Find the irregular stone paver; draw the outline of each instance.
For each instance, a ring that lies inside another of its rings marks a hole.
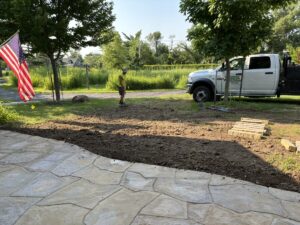
[[[28,151],[33,152],[46,153],[53,148],[51,144],[47,140],[46,142],[38,143],[40,142],[36,143],[32,143],[31,145],[25,146],[23,149],[22,147],[22,151]],[[31,139],[32,142],[36,142],[38,140],[36,139]]]
[[[272,188],[269,188],[269,192],[274,196],[279,199],[285,200],[288,201],[296,202],[300,203],[300,193],[299,193],[288,191]]]
[[[43,160],[39,160],[31,163],[29,163],[24,166],[28,169],[36,171],[43,172],[50,171],[56,167],[57,167],[60,162],[58,161],[51,161]]]
[[[113,193],[121,189],[121,187],[117,185],[96,185],[89,182],[85,180],[81,180],[71,184],[60,190],[52,194],[37,204],[40,205],[50,205],[70,203],[83,207],[92,209],[102,200]]]
[[[170,217],[172,218],[187,219],[187,203],[182,201],[177,200],[173,198],[163,195],[161,195],[147,206],[141,211],[141,214],[144,214],[153,216]]]
[[[282,219],[276,218],[271,225],[300,225],[300,222],[296,222],[291,220],[286,219]]]
[[[212,204],[205,204],[203,205],[199,204],[194,205],[189,205],[189,212],[190,218],[197,222],[202,223],[208,225],[221,225],[225,224],[236,225],[270,225],[273,220],[273,216],[252,212],[243,214],[239,214],[234,212],[230,210],[226,210],[223,208],[216,206]]]
[[[72,156],[72,153],[68,152],[55,151],[53,152],[52,152],[48,155],[43,158],[44,161],[60,161]]]
[[[18,221],[15,225],[83,225],[83,219],[86,214],[88,210],[77,206],[71,205],[56,205],[54,206],[34,206],[23,215]]]
[[[0,144],[1,148],[0,149],[3,149],[6,151],[4,152],[9,152],[6,150],[9,150],[11,152],[15,152],[24,148],[27,146],[31,145],[33,143],[31,143],[27,140],[21,140],[17,141],[16,138],[10,138],[12,139],[5,138],[7,139],[2,139],[0,140]],[[5,147],[2,147],[3,146]],[[0,151],[2,152],[1,150]]]
[[[208,184],[209,180],[189,180],[183,179],[179,180],[163,178],[158,178],[155,184],[155,191],[160,192],[184,201],[195,203],[209,203],[212,201],[209,193]]]
[[[15,169],[13,168],[17,168],[13,165],[0,165],[0,173],[10,170]]]
[[[250,211],[255,211],[275,214],[281,216],[286,216],[286,213],[281,204],[280,201],[271,195],[266,187],[258,186],[254,186],[242,185],[236,184],[238,185],[213,186],[210,187],[210,189],[214,202],[219,204],[226,208],[234,210],[234,211],[242,213]]]
[[[72,182],[76,181],[76,178],[70,177],[59,177],[52,175],[54,174],[47,173],[39,176],[34,179],[19,190],[11,195],[13,195],[13,196],[34,197],[43,197],[47,196],[57,190],[71,183]]]
[[[190,220],[177,219],[171,218],[161,218],[150,216],[138,216],[131,225],[201,225],[198,223],[194,222]]]
[[[97,156],[91,153],[87,152],[83,152],[75,155],[70,158],[67,159],[57,166],[52,172],[59,176],[68,176],[77,171],[93,163],[93,162],[97,157]]]
[[[100,157],[95,161],[94,166],[95,164],[98,168],[111,171],[114,172],[123,172],[129,167],[133,164],[132,163],[124,161],[112,159],[107,158],[103,157]]]
[[[59,141],[5,131],[0,132],[0,151],[0,225],[99,225],[228,225],[300,225],[300,193],[293,192],[260,186],[249,182],[218,175],[188,170],[180,170],[158,166],[120,161],[98,156],[74,145]]]
[[[126,172],[122,181],[121,184],[122,185],[132,190],[137,191],[144,190],[153,191],[153,186],[155,179],[153,178],[145,178],[141,175],[137,173],[131,172]]]
[[[84,221],[86,225],[95,225],[93,224],[102,225],[129,225],[140,210],[159,194],[152,192],[133,192],[129,190],[122,190],[109,198],[103,201],[87,215]]]
[[[208,173],[195,171],[187,170],[176,170],[176,179],[210,179],[212,175]]]
[[[91,166],[85,168],[73,174],[75,176],[81,177],[86,179],[95,184],[119,184],[122,176],[124,174],[120,173],[117,173],[104,170],[101,170],[95,166],[91,165]]]
[[[24,169],[20,168],[15,168],[15,169],[7,171],[0,173],[0,195],[3,196],[8,196],[12,193],[16,191],[18,189],[25,186],[28,183],[35,177],[39,175],[38,173],[33,173],[29,172]]]
[[[23,213],[41,199],[39,198],[27,198],[17,197],[19,198],[11,197],[0,197],[0,224],[3,225],[10,225],[14,224],[17,220]]]
[[[211,179],[209,184],[212,186],[228,185],[237,184],[242,184],[253,185],[253,183],[232,178],[219,175],[214,175],[216,174],[212,175]]]
[[[1,159],[0,158],[0,163],[5,164],[16,164],[29,162],[34,160],[42,156],[42,154],[41,153],[33,152],[22,152],[20,153],[13,153]]]
[[[286,201],[282,201],[283,206],[286,210],[288,213],[288,218],[291,218],[292,219],[300,222],[300,203],[298,202],[292,202]]]
[[[143,176],[147,178],[150,177],[159,177],[174,178],[175,176],[175,172],[176,170],[172,168],[162,167],[163,166],[149,165],[139,163],[135,163],[134,165],[130,167],[128,171],[139,173],[143,175]]]

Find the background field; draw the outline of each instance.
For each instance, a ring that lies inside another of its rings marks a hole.
[[[129,71],[127,75],[127,89],[131,90],[167,89],[185,88],[187,77],[189,73],[201,69],[213,68],[217,65],[214,64],[192,64],[188,65],[164,65],[146,66],[142,69]],[[88,76],[85,68],[71,67],[64,67],[59,70],[60,71],[62,87],[65,90],[71,90],[90,87],[93,88],[109,90],[117,90],[118,77],[122,71],[118,70],[100,69],[91,68],[88,72]],[[52,77],[52,71],[46,67],[32,67],[30,70],[33,86],[39,90],[51,90],[52,86],[51,75]],[[8,80],[10,85],[17,88],[17,79],[13,74],[9,74]]]

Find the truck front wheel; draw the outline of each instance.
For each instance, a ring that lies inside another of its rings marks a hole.
[[[195,88],[193,92],[193,97],[194,101],[198,102],[202,102],[211,101],[213,97],[213,95],[210,89],[205,86],[199,86]]]

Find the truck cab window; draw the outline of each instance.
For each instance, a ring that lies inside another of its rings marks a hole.
[[[233,70],[241,70],[242,68],[243,62],[243,58],[237,58],[239,59],[235,59],[231,61],[230,62],[230,69]]]
[[[250,58],[250,62],[249,69],[267,69],[271,67],[271,62],[270,57],[266,56],[262,56],[264,57],[252,57]]]

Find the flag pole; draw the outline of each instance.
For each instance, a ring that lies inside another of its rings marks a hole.
[[[8,43],[6,42],[9,42],[13,36],[14,36],[18,33],[19,33],[19,30],[17,30],[17,32],[16,32],[5,41],[0,45],[0,48],[6,44]]]

